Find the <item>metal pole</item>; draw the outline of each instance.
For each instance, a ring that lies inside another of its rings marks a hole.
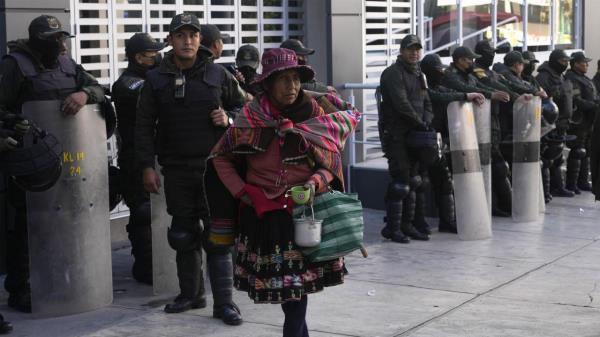
[[[497,33],[497,0],[492,0],[491,8],[491,12],[492,18],[491,17],[492,31],[492,44],[493,48],[497,48],[497,42],[498,38]]]
[[[418,14],[418,35],[421,41],[424,41],[426,37],[425,34],[424,10],[424,1],[422,0],[416,0],[417,4]]]
[[[550,50],[554,50],[557,43],[557,33],[556,35],[557,27],[556,19],[557,17],[557,13],[556,6],[558,5],[557,0],[553,0],[551,1],[550,18],[550,27],[551,31],[550,36]]]
[[[523,16],[522,14],[523,22],[523,46],[522,50],[525,51],[527,50],[528,32],[527,34],[528,28],[528,0],[524,0],[523,3]]]
[[[583,45],[581,37],[582,23],[582,4],[581,0],[577,0],[575,1],[574,2],[574,11],[575,15],[574,20],[574,34],[573,38],[575,43],[574,42],[574,46],[576,49],[580,49],[584,46]]]
[[[355,132],[352,132],[350,136],[349,162],[348,162],[346,170],[347,170],[347,186],[346,188],[347,192],[352,192],[351,183],[351,168],[355,165],[356,157],[355,140],[356,142],[355,136]],[[354,108],[355,102],[354,90],[350,88],[349,102]]]
[[[463,13],[462,0],[457,0],[457,21],[458,33],[458,37],[457,41],[459,46],[462,46],[463,42]]]

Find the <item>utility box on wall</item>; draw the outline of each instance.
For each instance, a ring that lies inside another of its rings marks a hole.
[[[71,24],[70,20],[70,0],[5,0],[0,2],[0,46],[2,49],[0,54],[4,55],[7,51],[6,43],[9,41],[28,37],[28,27],[30,22],[36,17],[43,14],[53,15],[58,18],[66,30],[70,31]]]

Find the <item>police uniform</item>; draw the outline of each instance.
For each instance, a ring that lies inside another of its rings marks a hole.
[[[492,101],[491,108],[491,142],[492,188],[492,213],[498,215],[509,216],[512,207],[511,194],[512,193],[509,176],[509,168],[507,163],[501,153],[499,147],[501,135],[498,117],[499,111],[499,107],[498,103]],[[493,92],[500,89],[488,86],[488,84],[497,85],[499,82],[492,80],[497,78],[497,74],[488,69],[487,70],[478,65],[474,67],[473,73],[464,72],[459,69],[453,64],[451,64],[442,80],[444,86],[464,93],[475,92],[483,94],[487,99],[491,99]],[[458,47],[453,53],[453,58],[458,59],[462,57],[467,57],[477,59],[482,56],[474,53],[467,47]]]
[[[53,16],[42,15],[32,21],[29,27],[29,40],[16,40],[8,43],[10,53],[4,57],[0,66],[0,118],[6,114],[21,114],[21,107],[25,102],[43,100],[63,100],[75,92],[82,91],[88,95],[88,104],[99,103],[104,100],[104,92],[96,80],[72,59],[60,51],[60,47],[52,45],[59,42],[52,35],[61,33],[70,38],[70,33],[63,30],[58,20]],[[8,304],[16,310],[31,312],[29,276],[28,242],[25,191],[9,180],[8,185],[8,196],[9,202],[15,210],[15,216],[8,229],[7,238],[7,275],[5,281],[5,287],[9,294]],[[52,55],[47,46],[52,46]]]
[[[445,149],[449,144],[448,119],[447,108],[449,103],[456,101],[467,101],[467,93],[457,91],[441,85],[441,81],[444,75],[443,72],[447,67],[442,64],[440,57],[436,54],[428,54],[421,62],[421,69],[427,78],[428,86],[428,93],[432,102],[433,114],[432,127],[437,131],[441,133]],[[443,154],[434,164],[429,167],[429,174],[439,212],[439,220],[438,231],[457,233],[453,188],[452,176],[449,163],[450,161],[449,152]],[[419,199],[417,199],[417,206],[419,203]]]
[[[155,155],[163,169],[165,194],[168,214],[172,215],[172,223],[168,233],[169,244],[175,249],[179,283],[181,292],[174,302],[165,307],[166,312],[178,312],[206,306],[202,273],[202,247],[205,248],[214,301],[213,316],[220,318],[227,324],[241,324],[239,311],[232,300],[233,269],[229,247],[219,247],[212,245],[208,239],[210,223],[203,181],[206,158],[227,128],[214,125],[209,114],[220,106],[230,113],[243,106],[244,98],[236,82],[230,81],[226,70],[221,66],[213,63],[211,51],[200,46],[195,64],[189,69],[180,70],[174,62],[174,52],[168,52],[159,67],[149,71],[141,93],[136,120],[136,134],[135,143],[138,162],[142,169],[153,168]],[[170,31],[174,32],[185,25],[200,30],[198,19],[192,14],[180,14],[173,18]],[[201,219],[204,227],[199,224]]]
[[[427,93],[425,80],[418,65],[411,65],[407,63],[399,56],[397,62],[385,69],[381,76],[380,84],[381,100],[379,112],[379,131],[383,151],[388,161],[388,169],[393,181],[388,186],[385,198],[387,214],[385,219],[386,225],[382,231],[382,236],[403,243],[408,242],[407,236],[414,239],[427,240],[429,236],[416,230],[412,224],[414,218],[416,195],[416,191],[421,188],[422,179],[419,175],[419,168],[417,158],[411,154],[407,142],[407,138],[412,130],[428,130],[432,115],[431,104]],[[422,48],[419,39],[414,35],[408,35],[401,41],[401,49],[417,46]]]
[[[119,182],[125,202],[130,210],[129,222],[127,228],[128,236],[132,246],[132,254],[135,260],[132,269],[133,278],[142,283],[152,284],[152,247],[150,198],[143,186],[142,173],[135,163],[135,148],[134,144],[135,120],[138,99],[146,77],[149,67],[138,63],[135,58],[135,54],[150,51],[159,51],[164,48],[164,44],[154,41],[148,33],[136,33],[126,42],[126,52],[129,62],[127,68],[112,86],[112,98],[115,104],[118,121],[117,127],[119,135],[118,150],[118,162],[120,170]],[[160,62],[160,58],[155,58],[155,65]]]
[[[550,169],[550,192],[552,196],[565,197],[574,197],[574,192],[567,189],[566,190],[561,168],[564,163],[564,158],[561,151],[564,147],[564,141],[567,140],[567,131],[575,109],[573,101],[573,86],[572,82],[565,79],[563,75],[567,67],[561,60],[568,60],[569,56],[561,49],[556,49],[550,53],[549,60],[543,63],[538,69],[537,81],[545,91],[549,97],[551,97],[558,107],[558,116],[556,120],[556,130],[551,132],[546,139],[549,146],[546,153],[542,151],[542,158],[553,158]]]
[[[589,142],[593,124],[600,106],[600,100],[596,89],[593,80],[573,68],[574,63],[581,62],[589,62],[592,60],[585,56],[583,52],[576,52],[571,55],[571,68],[565,74],[565,78],[573,83],[574,91],[573,101],[577,109],[572,119],[572,123],[568,132],[578,138],[569,144],[571,150],[567,162],[566,188],[573,191],[578,194],[582,191],[591,191],[590,174]]]

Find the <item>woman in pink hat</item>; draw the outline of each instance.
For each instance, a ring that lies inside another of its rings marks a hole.
[[[301,83],[313,79],[314,71],[308,66],[298,65],[296,54],[291,50],[280,48],[264,52],[262,60],[263,73],[254,81],[264,87],[264,92],[246,105],[223,137],[213,150],[211,161],[220,180],[241,207],[223,207],[228,203],[218,197],[209,198],[214,223],[236,223],[238,253],[235,269],[235,287],[246,292],[257,303],[280,303],[285,314],[283,337],[307,337],[308,333],[305,318],[308,294],[320,291],[325,287],[343,283],[343,258],[314,264],[306,260],[294,242],[294,229],[291,213],[294,203],[284,195],[293,186],[300,185],[320,193],[326,191],[328,186],[343,191],[342,152],[345,140],[359,122],[360,112],[332,95],[308,92],[301,90]],[[234,209],[236,214],[224,214],[223,209]]]

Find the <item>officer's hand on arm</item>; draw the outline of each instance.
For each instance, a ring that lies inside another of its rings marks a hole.
[[[74,115],[78,113],[80,109],[84,107],[88,100],[88,95],[84,91],[80,91],[72,94],[67,97],[64,101],[62,105],[62,111],[69,115]]]
[[[485,96],[483,94],[479,93],[467,93],[466,95],[467,101],[473,102],[478,105],[482,105],[483,104],[485,100]]]
[[[145,189],[148,193],[152,193],[157,194],[159,191],[161,187],[160,177],[159,176],[153,168],[145,168],[143,172],[143,184]]]
[[[14,149],[18,146],[18,142],[14,139],[10,137],[8,137],[4,138],[0,137],[0,153],[2,152],[9,151]]]
[[[228,116],[223,108],[219,107],[219,108],[212,111],[211,110],[210,116],[214,125],[220,127],[227,127],[229,124],[229,116]]]
[[[236,79],[239,83],[245,83],[245,78],[243,74],[238,70],[236,70],[236,73],[234,75]]]
[[[548,97],[547,93],[542,89],[535,94],[535,95],[543,99],[547,99]]]
[[[508,93],[501,91],[493,91],[491,99],[494,100],[495,100],[503,102],[508,102],[510,101],[510,97]]]

